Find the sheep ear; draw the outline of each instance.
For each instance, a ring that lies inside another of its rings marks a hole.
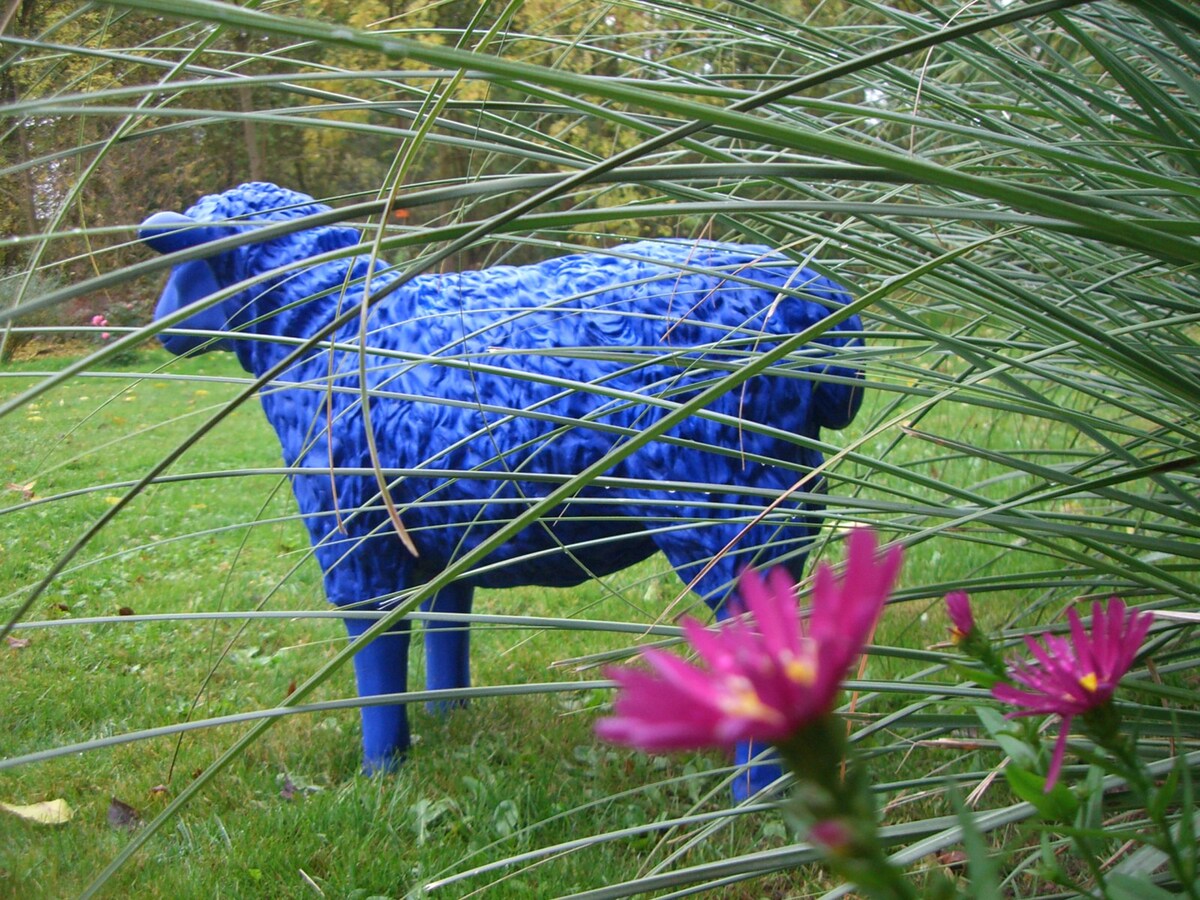
[[[140,240],[157,252],[165,254],[195,247],[216,239],[220,235],[214,227],[201,225],[187,216],[172,212],[158,212],[147,218],[141,225],[138,235]]]

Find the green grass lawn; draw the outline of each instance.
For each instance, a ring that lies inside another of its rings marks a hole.
[[[729,804],[716,773],[725,763],[719,754],[651,758],[598,745],[589,730],[606,692],[582,691],[477,701],[443,721],[415,708],[416,745],[404,770],[382,779],[359,775],[358,712],[342,710],[282,719],[118,877],[110,890],[147,896],[312,896],[309,878],[330,896],[400,895],[427,878],[539,847]],[[25,647],[4,647],[0,683],[6,709],[0,756],[7,757],[182,721],[272,706],[343,645],[344,631],[336,620],[122,622],[20,630]],[[86,617],[248,610],[326,610],[318,574],[286,484],[277,476],[244,475],[153,486],[130,504],[59,576],[25,618],[68,622]],[[0,432],[4,506],[24,506],[0,516],[0,595],[9,610],[76,537],[171,447],[236,393],[241,372],[228,354],[174,362],[158,375],[142,375],[168,359],[148,352],[128,371],[75,379],[23,407]],[[49,897],[76,894],[129,838],[107,820],[113,797],[149,818],[246,728],[231,726],[127,744],[10,769],[0,777],[0,801],[21,804],[63,797],[76,812],[72,822],[52,828],[0,816],[0,895]],[[480,593],[477,612],[650,622],[680,589],[663,561],[652,561],[602,587]],[[472,635],[475,683],[497,685],[593,679],[597,672],[552,664],[630,644],[624,636],[479,626]],[[558,856],[546,864],[500,872],[499,894],[565,893],[629,877],[669,850],[649,833]],[[171,469],[172,473],[240,470],[278,465],[276,441],[255,405],[235,413]],[[785,840],[781,818],[773,814],[739,818],[709,845],[688,852],[696,860]],[[52,360],[0,369],[0,395],[10,397],[66,361]],[[348,668],[320,691],[324,700],[355,695]],[[420,641],[414,643],[414,684],[420,686]]]
[[[636,830],[640,825],[727,809],[726,760],[718,753],[652,756],[600,746],[590,728],[608,692],[582,689],[476,701],[444,720],[414,709],[415,746],[403,770],[379,779],[359,775],[358,712],[349,708],[284,718],[218,777],[108,885],[111,893],[144,896],[314,896],[400,896],[431,879],[573,840],[576,845],[447,886],[438,895],[456,897],[486,886],[490,896],[552,896],[620,882],[674,858],[694,864],[789,843],[781,814],[761,811],[668,831]],[[172,467],[170,473],[235,473],[152,486],[135,499],[58,576],[25,618],[69,622],[99,615],[327,609],[287,485],[279,476],[246,472],[279,464],[276,440],[254,404],[235,412]],[[4,758],[184,721],[272,707],[344,645],[338,621],[299,617],[219,621],[113,622],[20,630],[28,645],[1,647],[0,687],[6,712],[0,754]],[[0,518],[0,603],[12,611],[51,564],[155,462],[239,391],[242,373],[227,353],[180,361],[147,350],[126,369],[73,379],[25,405],[0,431],[5,513]],[[245,731],[243,723],[120,745],[8,769],[0,778],[0,802],[23,804],[62,797],[76,812],[71,822],[51,828],[0,815],[0,895],[63,897],[80,891],[129,839],[129,831],[108,822],[113,797],[150,818]],[[663,560],[653,560],[610,579],[568,591],[533,589],[479,593],[476,612],[529,616],[529,628],[477,626],[472,634],[475,685],[522,685],[599,678],[595,668],[556,664],[630,646],[630,636],[537,627],[539,616],[653,623],[681,589]],[[999,549],[984,541],[943,558],[934,544],[911,552],[905,580],[913,584],[949,583],[996,566]],[[878,643],[919,650],[944,639],[938,594],[894,606],[880,630]],[[877,738],[879,778],[896,781],[912,771],[946,773],[980,766],[978,753],[936,748],[922,751],[915,769],[906,742]],[[802,870],[733,887],[729,896],[780,896],[821,886],[820,871]],[[65,359],[0,368],[0,397],[12,397]],[[926,662],[887,655],[873,657],[862,677],[881,680],[913,676]],[[868,719],[905,707],[912,695],[864,696],[858,711]],[[892,821],[929,812],[916,787],[893,798]],[[348,667],[320,688],[317,701],[355,695]],[[1010,601],[997,596],[982,614],[1001,620]],[[423,664],[419,640],[412,655],[415,687]],[[632,828],[617,840],[580,840]]]

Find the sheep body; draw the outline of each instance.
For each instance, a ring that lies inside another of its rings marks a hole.
[[[289,339],[314,335],[364,296],[392,284],[398,273],[362,254],[289,270],[299,260],[359,244],[357,229],[323,225],[177,266],[158,307],[159,316],[223,287],[258,278],[258,282],[183,324],[230,334],[215,343],[187,334],[163,339],[173,352],[230,348],[254,375],[284,366],[260,397],[288,464],[313,473],[293,476],[293,488],[324,574],[327,599],[338,605],[378,603],[427,580],[569,475],[579,472],[759,351],[815,325],[851,298],[838,285],[764,247],[689,241],[640,241],[602,252],[570,254],[531,265],[416,276],[371,307],[364,322],[347,320],[322,346],[298,354]],[[432,608],[467,612],[473,586],[568,585],[621,569],[660,550],[687,582],[728,545],[733,548],[697,580],[697,591],[718,610],[740,566],[781,561],[798,576],[816,525],[813,483],[792,501],[788,492],[821,464],[820,429],[845,427],[861,401],[854,370],[830,361],[831,350],[855,341],[861,323],[853,316],[830,329],[806,353],[732,391],[611,467],[605,478],[492,552],[470,577],[436,597]],[[147,220],[142,236],[155,250],[170,251],[220,238],[248,222],[299,217],[329,209],[310,198],[272,185],[253,184],[204,198],[184,214],[160,214]],[[404,690],[406,632],[376,641],[356,657],[360,694]],[[367,766],[386,765],[408,746],[402,707],[375,707],[363,710]],[[429,628],[427,674],[431,686],[466,686],[466,633]],[[369,422],[383,467],[410,472],[389,489],[420,555],[405,550],[388,520],[375,477],[359,473],[372,465],[362,401],[370,396]],[[769,502],[785,501],[759,524],[745,527]],[[388,710],[381,736],[370,720]]]

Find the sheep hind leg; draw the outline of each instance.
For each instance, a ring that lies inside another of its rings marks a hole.
[[[783,774],[776,752],[765,741],[740,741],[734,748],[734,765],[737,771],[731,786],[734,801],[742,802],[774,784]],[[700,572],[711,550],[687,532],[665,533],[657,542],[685,585]],[[696,589],[713,611],[718,622],[729,617],[726,601],[738,567],[734,557],[727,556],[720,559],[698,583]],[[722,527],[709,526],[701,535],[714,546],[720,547],[741,530],[739,525],[732,524]]]
[[[470,687],[469,646],[469,626],[466,622],[432,620],[425,623],[426,670],[426,682],[428,690],[439,690]],[[473,586],[457,583],[442,589],[430,603],[423,604],[423,610],[436,613],[469,614],[472,608]],[[465,705],[465,699],[430,701],[426,707],[431,712],[440,714]]]
[[[407,692],[407,663],[409,640],[409,624],[402,621],[395,630],[377,637],[353,656],[359,697]],[[364,706],[361,711],[364,770],[368,774],[395,769],[403,760],[411,743],[406,709],[403,704]],[[373,620],[348,619],[344,621],[351,639],[356,640],[373,624]]]
[[[734,749],[734,765],[737,770],[731,789],[734,800],[740,802],[747,800],[770,786],[782,776],[782,768],[777,754],[769,744],[763,741],[748,740],[737,743]],[[718,622],[728,618],[727,605],[719,605],[714,613]]]

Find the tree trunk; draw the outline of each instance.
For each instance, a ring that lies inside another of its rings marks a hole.
[[[249,181],[264,181],[262,157],[259,142],[258,125],[249,115],[255,111],[254,104],[253,89],[248,86],[235,88],[241,112],[247,116],[242,119],[242,128],[246,154]],[[241,33],[235,40],[235,47],[241,53],[248,53],[249,34]]]

